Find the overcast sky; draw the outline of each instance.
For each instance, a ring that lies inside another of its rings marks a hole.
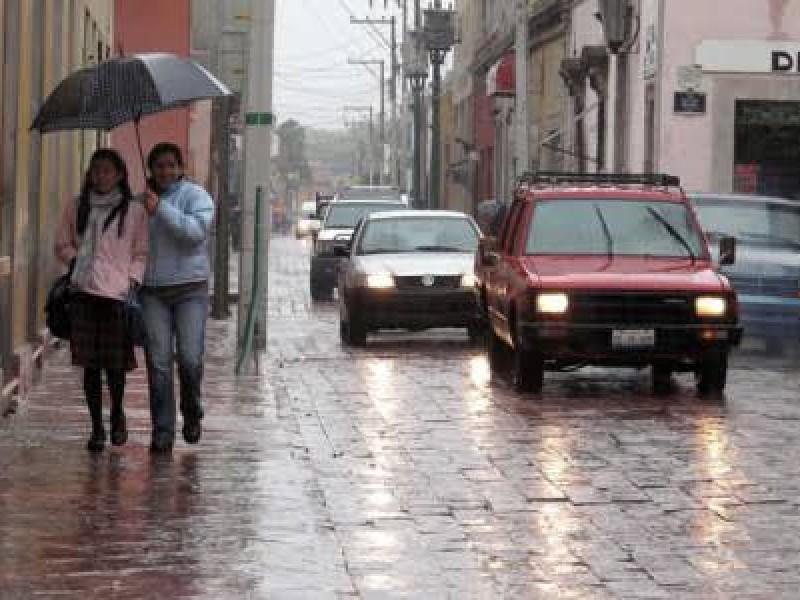
[[[276,17],[275,111],[280,122],[292,117],[305,125],[327,128],[342,128],[344,124],[343,108],[349,105],[373,105],[377,115],[379,104],[378,66],[371,74],[364,66],[348,65],[348,58],[361,59],[386,59],[388,78],[390,53],[381,43],[377,35],[366,26],[350,24],[350,16],[378,18],[392,14],[392,5],[399,16],[396,0],[391,0],[389,11],[385,10],[383,0],[374,0],[374,8],[370,10],[368,0],[277,0]],[[376,28],[389,40],[390,27],[384,26]]]

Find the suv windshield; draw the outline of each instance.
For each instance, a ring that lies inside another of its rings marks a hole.
[[[362,235],[358,254],[365,254],[419,252],[443,252],[474,253],[478,246],[479,238],[476,229],[468,219],[451,217],[405,217],[399,218],[380,219],[368,222]]]
[[[696,200],[695,204],[700,221],[711,237],[732,236],[744,243],[752,243],[779,246],[791,246],[800,247],[800,207],[766,203],[745,203],[733,201],[714,201]]]
[[[527,241],[526,253],[532,255],[560,255],[643,256],[696,258],[705,256],[705,245],[701,235],[685,205],[671,202],[595,199],[541,201],[536,206]]]
[[[353,229],[361,218],[371,213],[376,212],[399,210],[403,210],[407,208],[402,204],[384,203],[377,202],[375,203],[334,203],[329,206],[325,223],[325,228],[334,228]]]

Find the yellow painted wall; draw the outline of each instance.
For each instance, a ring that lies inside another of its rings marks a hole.
[[[27,342],[28,296],[28,279],[32,267],[29,260],[30,229],[29,214],[29,170],[30,134],[28,130],[31,120],[30,100],[32,71],[32,5],[28,2],[21,2],[19,20],[17,24],[20,34],[19,72],[18,99],[18,109],[16,121],[17,131],[16,146],[17,166],[15,176],[15,205],[14,260],[12,280],[12,301],[14,309],[12,328],[13,348]]]
[[[77,193],[82,177],[82,160],[86,160],[99,142],[107,141],[107,137],[91,133],[47,134],[41,138],[40,151],[31,157],[32,143],[40,134],[28,130],[38,105],[31,95],[39,82],[45,98],[63,77],[74,70],[99,59],[96,48],[99,39],[107,46],[112,38],[113,0],[43,0],[38,35],[34,35],[34,2],[21,0],[19,19],[14,22],[0,22],[2,32],[14,30],[19,34],[19,71],[18,86],[6,93],[16,93],[18,102],[17,113],[8,125],[16,128],[16,136],[5,138],[11,141],[16,159],[16,170],[13,174],[13,198],[5,199],[13,204],[13,235],[9,235],[13,253],[11,288],[11,315],[3,315],[4,327],[0,329],[0,335],[5,336],[12,351],[31,341],[39,327],[43,325],[43,305],[49,285],[59,268],[52,254],[53,236],[65,202]],[[41,64],[33,58],[41,52]],[[32,181],[38,169],[40,174]]]

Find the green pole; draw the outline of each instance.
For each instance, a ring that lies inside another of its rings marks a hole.
[[[254,228],[254,239],[253,270],[251,292],[243,339],[239,349],[239,355],[234,374],[239,375],[246,359],[252,352],[252,348],[256,321],[255,316],[260,304],[260,270],[262,233],[261,220],[263,197],[263,190],[259,185],[256,189]]]

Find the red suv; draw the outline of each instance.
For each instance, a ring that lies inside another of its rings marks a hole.
[[[546,370],[570,370],[589,365],[639,368],[652,367],[654,392],[661,393],[670,389],[672,373],[695,372],[700,394],[719,394],[725,389],[729,351],[741,341],[737,297],[728,280],[716,271],[705,238],[678,178],[666,175],[632,175],[539,173],[523,177],[496,237],[485,240],[477,257],[477,290],[486,320],[489,358],[494,372],[510,352],[513,386],[520,392],[540,391]],[[720,242],[720,264],[732,264],[735,259],[735,239],[727,238]]]

